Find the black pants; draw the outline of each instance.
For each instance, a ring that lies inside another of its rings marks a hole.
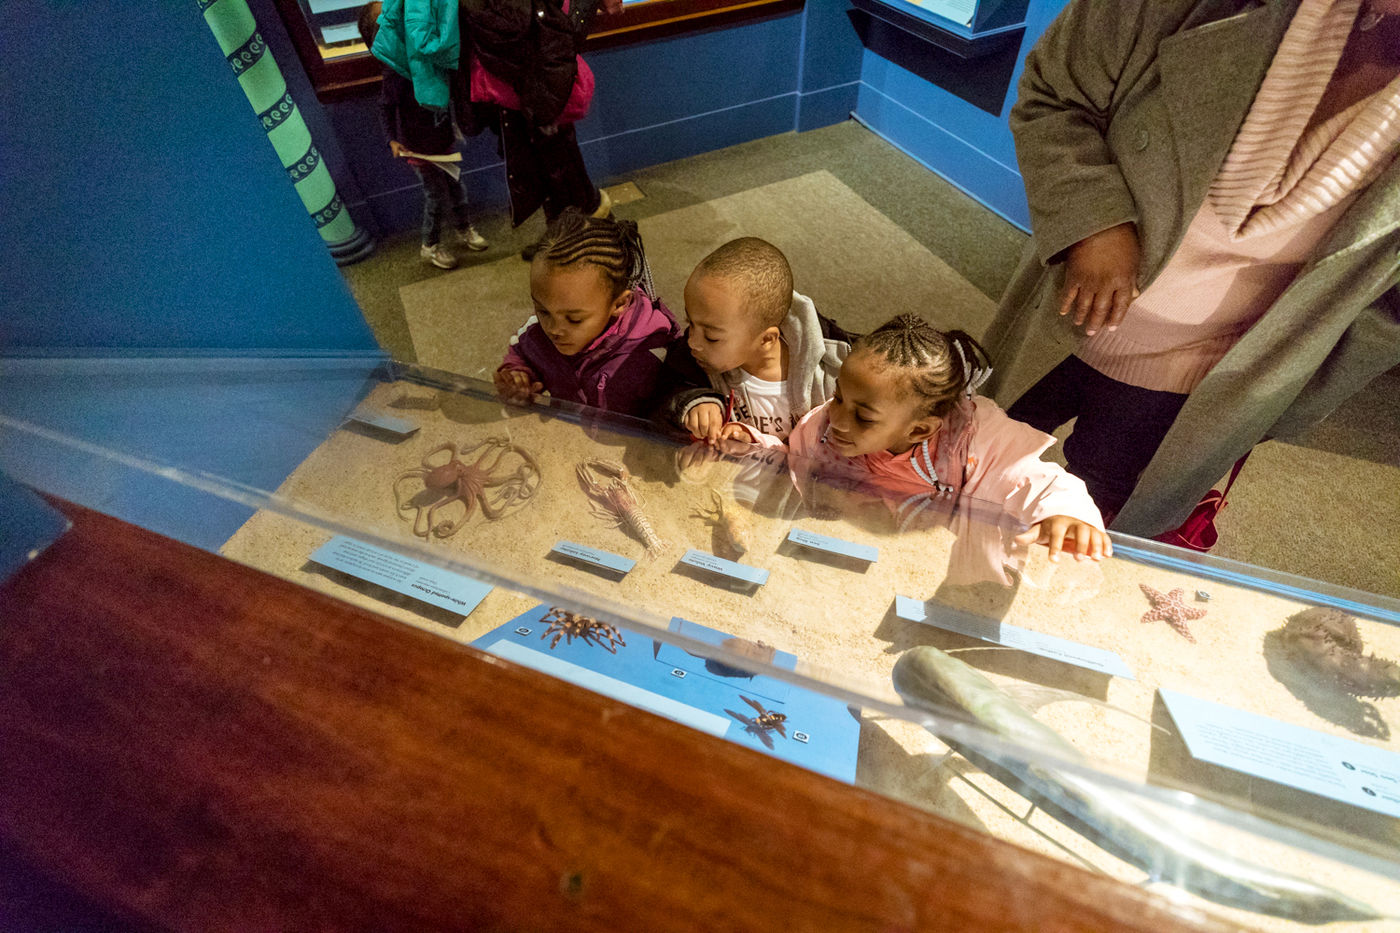
[[[1050,433],[1074,417],[1077,421],[1063,448],[1070,472],[1081,478],[1107,521],[1121,509],[1189,396],[1185,394],[1143,389],[1107,377],[1072,355],[1033,386],[1008,409],[1008,416]]]
[[[551,221],[569,207],[575,207],[588,215],[599,208],[600,195],[590,178],[579,147],[573,124],[561,124],[551,133],[546,133],[517,111],[501,110],[501,138],[511,200],[513,225],[520,225],[542,206],[547,220]]]

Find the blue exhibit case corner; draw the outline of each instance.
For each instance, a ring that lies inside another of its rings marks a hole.
[[[550,628],[547,605],[542,604],[473,641],[474,647],[649,711],[849,783],[855,782],[860,726],[858,712],[831,697],[689,653],[672,645],[621,629],[618,639],[570,637]],[[707,643],[733,649],[732,639],[725,634],[679,618],[673,619],[669,630]],[[774,651],[767,664],[781,669],[794,670],[797,659],[790,653]]]
[[[71,526],[68,519],[31,490],[0,472],[0,582],[4,581],[36,557]]]

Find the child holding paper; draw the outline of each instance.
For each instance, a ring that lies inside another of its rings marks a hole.
[[[383,69],[380,101],[382,122],[393,156],[405,158],[422,183],[424,199],[420,254],[424,261],[444,270],[454,268],[459,260],[441,240],[450,223],[458,244],[474,251],[486,250],[489,244],[472,226],[464,193],[460,180],[432,162],[414,158],[409,154],[448,155],[455,151],[455,135],[450,111],[435,111],[421,106],[415,99],[413,82],[385,62]],[[372,51],[378,33],[382,3],[374,2],[362,8],[358,22],[361,37]]]

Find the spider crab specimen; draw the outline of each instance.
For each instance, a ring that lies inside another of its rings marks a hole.
[[[392,485],[399,514],[413,513],[413,533],[420,537],[448,538],[459,530],[479,505],[487,520],[497,520],[513,507],[525,505],[536,493],[542,480],[539,466],[532,453],[500,436],[492,436],[471,446],[459,448],[454,442],[442,444],[424,456],[420,467],[402,473]],[[459,501],[465,508],[460,518],[438,520],[438,511]],[[405,502],[401,487],[405,480],[421,480],[422,488]],[[432,461],[445,451],[448,460],[436,464]],[[466,458],[479,451],[477,457],[469,463]]]
[[[640,495],[630,487],[631,474],[621,462],[598,458],[591,458],[578,463],[576,470],[581,486],[592,502],[591,509],[594,515],[637,536],[645,544],[649,558],[665,547],[665,542],[659,537],[642,511]]]
[[[759,702],[741,694],[741,699],[756,712],[751,718],[727,709],[724,711],[746,725],[745,731],[756,736],[770,750],[776,748],[770,734],[776,731],[783,739],[787,737],[784,723],[788,720],[785,714],[765,709]]]
[[[574,637],[578,637],[587,644],[600,646],[616,655],[616,645],[626,646],[620,630],[611,624],[552,606],[540,621],[550,623],[540,639],[548,638],[551,634],[554,636],[548,647],[553,650],[562,638],[567,639],[566,644],[571,644]]]

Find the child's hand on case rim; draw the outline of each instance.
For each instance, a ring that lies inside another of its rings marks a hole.
[[[684,416],[683,426],[692,436],[711,445],[717,444],[720,439],[722,429],[725,427],[724,412],[722,406],[714,402],[702,402],[692,407]]]
[[[1044,519],[1014,538],[1015,542],[1022,545],[1041,544],[1048,546],[1050,561],[1058,561],[1061,551],[1074,554],[1077,560],[1090,559],[1097,561],[1112,556],[1112,545],[1107,533],[1091,524],[1068,516],[1058,515]]]
[[[543,390],[543,385],[535,379],[532,373],[516,369],[509,370],[496,370],[493,380],[496,390],[506,401],[521,404],[527,404],[533,401],[536,395]]]

